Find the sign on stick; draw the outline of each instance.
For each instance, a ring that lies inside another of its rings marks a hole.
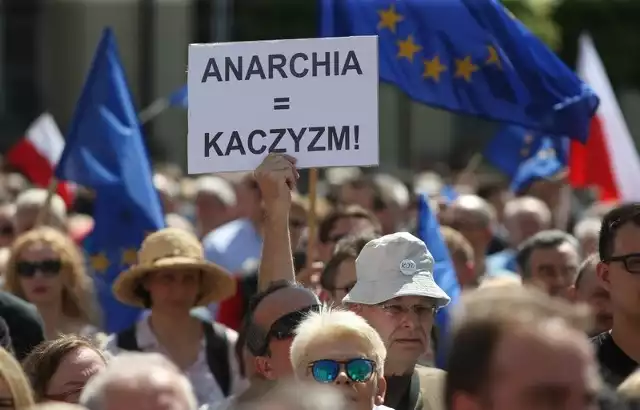
[[[246,171],[255,169],[269,152],[287,153],[297,158],[299,167],[354,166],[378,165],[378,57],[376,36],[287,40],[212,44],[190,44],[189,49],[188,92],[188,170],[190,174],[217,172]]]

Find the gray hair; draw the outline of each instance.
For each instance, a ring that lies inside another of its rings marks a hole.
[[[90,410],[102,410],[106,408],[105,395],[108,390],[116,385],[137,389],[142,385],[160,382],[166,383],[166,378],[174,379],[172,385],[176,385],[184,392],[189,404],[189,409],[195,410],[199,407],[190,382],[170,360],[158,353],[122,353],[110,360],[108,367],[103,372],[99,373],[87,383],[80,397],[79,404]]]
[[[505,220],[515,218],[523,214],[534,214],[538,215],[542,223],[546,225],[550,225],[552,219],[552,215],[547,205],[541,200],[537,198],[529,196],[524,196],[509,200],[505,205],[504,210],[504,216]]]
[[[580,250],[579,244],[575,237],[561,230],[546,230],[540,232],[523,242],[518,248],[516,259],[521,274],[523,278],[528,278],[531,274],[529,264],[531,255],[535,249],[546,249],[555,248],[565,243],[568,243],[575,248],[578,253]]]
[[[457,208],[463,210],[472,212],[478,215],[484,225],[491,226],[496,222],[496,212],[493,206],[485,200],[477,195],[466,194],[464,195],[460,195],[451,205],[452,208]]]
[[[596,253],[592,253],[582,262],[578,270],[575,280],[574,285],[576,289],[580,288],[584,278],[586,276],[592,272],[595,272],[596,267],[600,260],[600,256]]]
[[[48,191],[40,188],[31,188],[19,194],[15,202],[16,208],[16,212],[38,210],[45,206],[48,195]],[[65,202],[59,195],[54,193],[51,198],[49,206],[49,214],[56,226],[65,227],[67,215],[67,210]]]
[[[594,217],[588,217],[579,221],[575,226],[573,232],[576,238],[581,241],[590,236],[598,237],[600,232],[602,221],[600,218]]]
[[[202,194],[214,196],[223,204],[228,207],[235,206],[237,203],[237,197],[233,185],[227,180],[218,176],[201,176],[196,181],[196,195],[202,195]]]

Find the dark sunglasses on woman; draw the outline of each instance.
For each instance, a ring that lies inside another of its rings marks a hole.
[[[313,377],[317,382],[324,383],[334,383],[343,368],[347,377],[353,382],[360,383],[364,383],[370,380],[375,371],[376,365],[372,360],[361,358],[355,358],[347,361],[341,361],[326,359],[315,361],[309,364],[309,368]]]
[[[55,276],[59,274],[62,268],[62,262],[59,260],[44,260],[37,262],[25,261],[21,261],[16,263],[16,271],[19,276],[24,277],[31,277],[35,276],[36,272],[40,272],[45,276]]]

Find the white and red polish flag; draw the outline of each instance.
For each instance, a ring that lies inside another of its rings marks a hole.
[[[23,136],[16,141],[4,154],[6,162],[17,170],[21,172],[35,185],[46,188],[54,176],[54,171],[65,145],[65,141],[53,117],[48,113],[44,113],[29,125]],[[67,183],[60,181],[57,187],[57,192],[69,207],[73,201],[73,194],[71,188]]]
[[[604,66],[589,35],[583,33],[579,40],[578,73],[582,80],[590,86],[600,98],[599,108],[591,123],[588,140],[585,145],[571,140],[569,160],[569,180],[573,187],[596,187],[599,192],[599,199],[605,201],[615,200],[624,202],[633,201],[640,201],[640,158],[616,98]]]

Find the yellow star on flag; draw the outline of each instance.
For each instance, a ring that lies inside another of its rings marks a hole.
[[[486,64],[490,65],[494,65],[501,69],[502,67],[500,57],[496,48],[492,46],[488,46],[487,49],[488,47],[489,56],[486,61]]]
[[[380,30],[387,28],[393,33],[396,33],[396,27],[398,23],[404,20],[404,17],[396,12],[395,5],[391,4],[388,10],[379,10],[378,12],[380,19],[377,29]]]
[[[470,55],[461,60],[456,58],[456,70],[455,77],[464,78],[466,82],[471,82],[471,77],[474,72],[478,71],[479,67],[472,63]]]
[[[137,252],[135,248],[128,248],[123,251],[121,258],[121,263],[128,266],[136,264],[137,260]]]
[[[99,253],[94,255],[90,257],[90,261],[91,265],[95,272],[103,273],[109,268],[110,264],[109,260],[106,256],[104,252]]]
[[[423,76],[426,80],[426,78],[432,78],[435,82],[439,82],[441,73],[447,71],[447,66],[443,65],[440,61],[439,56],[436,55],[432,60],[424,59],[424,69]]]
[[[398,43],[399,50],[398,54],[398,58],[402,58],[402,57],[406,58],[410,61],[413,62],[414,55],[420,51],[423,48],[414,42],[413,36],[409,35],[406,40],[399,40]]]

